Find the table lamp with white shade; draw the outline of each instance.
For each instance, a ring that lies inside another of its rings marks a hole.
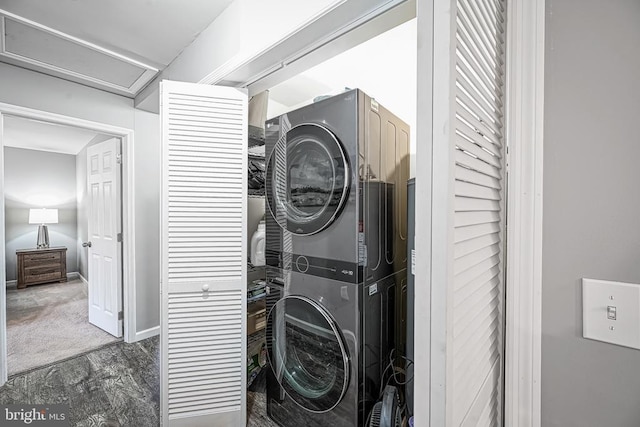
[[[29,212],[29,224],[39,224],[37,243],[37,248],[40,249],[49,248],[49,238],[47,224],[54,224],[58,223],[58,209],[36,208],[38,209],[32,208]]]

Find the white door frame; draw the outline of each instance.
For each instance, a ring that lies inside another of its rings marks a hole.
[[[506,139],[509,145],[508,165],[507,258],[506,280],[509,287],[506,297],[505,410],[504,426],[541,427],[541,301],[542,284],[543,148],[544,92],[545,18],[545,0],[508,0],[507,14],[507,68]]]
[[[136,321],[135,304],[136,300],[135,283],[135,261],[134,162],[134,130],[54,113],[4,103],[0,103],[0,165],[4,164],[4,147],[3,140],[4,116],[6,115],[77,127],[121,138],[122,142],[123,162],[122,180],[123,238],[123,257],[122,262],[123,282],[124,338],[125,342],[134,342],[136,333]],[[0,175],[0,243],[0,256],[3,266],[0,270],[0,332],[0,385],[5,383],[8,375],[7,364],[6,319],[6,269],[4,265],[5,256],[4,201],[4,171]]]

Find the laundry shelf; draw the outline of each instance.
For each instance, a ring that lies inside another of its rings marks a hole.
[[[253,381],[267,364],[267,355],[265,330],[261,328],[261,330],[247,337],[247,387],[249,387]]]
[[[248,154],[249,159],[256,160],[265,160],[265,154],[263,153],[259,153],[250,151]]]

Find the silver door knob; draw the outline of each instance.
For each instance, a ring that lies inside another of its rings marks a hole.
[[[83,242],[82,245],[84,247],[90,247],[92,246],[92,242],[90,241],[86,242]]]

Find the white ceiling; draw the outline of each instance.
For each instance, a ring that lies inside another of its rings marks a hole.
[[[36,121],[17,117],[4,116],[4,131],[3,140],[5,146],[12,147],[36,150],[56,152],[66,154],[77,155],[83,147],[98,135],[97,133],[79,128]]]
[[[187,46],[233,1],[231,0],[56,0],[0,0],[0,8],[6,11],[110,50],[117,52],[161,69],[167,65]]]
[[[5,28],[0,37],[0,61],[42,72],[126,96],[133,97],[160,71],[173,61],[234,0],[46,0],[0,0],[0,28]]]

